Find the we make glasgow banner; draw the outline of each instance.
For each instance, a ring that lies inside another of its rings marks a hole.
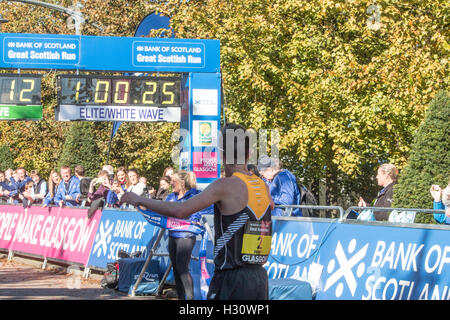
[[[98,210],[91,219],[87,219],[87,209],[50,207],[46,208],[34,206],[24,209],[23,206],[7,205],[0,205],[0,248],[4,248],[10,250],[33,254],[48,258],[53,258],[70,262],[74,262],[86,264],[97,229],[101,214]]]
[[[450,300],[450,228],[444,229],[422,228],[418,225],[411,224],[405,227],[386,225],[346,223],[326,219],[320,222],[303,220],[298,218],[282,218],[274,220],[271,256],[265,266],[270,278],[295,278],[312,283],[318,300]]]

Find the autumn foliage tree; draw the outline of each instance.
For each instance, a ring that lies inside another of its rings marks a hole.
[[[414,131],[421,122],[428,104],[439,89],[448,86],[448,29],[446,25],[445,13],[449,6],[439,1],[413,1],[406,4],[402,1],[333,1],[322,0],[304,1],[225,1],[212,0],[208,1],[189,1],[178,7],[173,19],[173,25],[179,37],[215,38],[221,40],[221,56],[227,119],[254,128],[278,129],[281,134],[280,148],[285,164],[298,175],[314,185],[323,180],[327,188],[327,203],[342,203],[346,199],[355,204],[357,194],[372,199],[378,190],[373,178],[380,163],[391,162],[402,168],[406,163]]]
[[[436,0],[413,1],[387,0],[374,1],[362,0],[257,0],[237,1],[201,0],[195,1],[94,0],[79,2],[88,22],[83,25],[83,34],[96,35],[132,36],[141,19],[156,9],[169,17],[177,38],[219,39],[221,44],[221,65],[226,119],[256,129],[278,130],[280,134],[279,150],[285,166],[300,177],[317,192],[320,184],[326,187],[326,204],[355,204],[357,197],[373,198],[378,190],[374,178],[379,163],[390,162],[402,168],[406,165],[414,133],[423,120],[426,109],[438,90],[448,86],[448,3]],[[55,149],[61,147],[70,124],[54,122],[53,109],[55,105],[53,81],[54,72],[50,72],[44,95],[44,120],[34,123],[8,123],[0,127],[0,143],[18,143],[23,151],[15,161],[16,165],[50,166],[55,156]],[[114,139],[111,160],[114,165],[125,164],[136,166],[148,175],[171,163],[169,153],[175,143],[169,138],[177,125],[128,123],[122,126]],[[65,25],[67,16],[43,8],[0,2],[0,11],[10,22],[2,27],[3,32],[74,33]],[[102,123],[95,126],[100,151],[99,160],[104,163],[111,124]],[[48,149],[27,151],[27,141],[40,139],[34,132],[39,132],[51,142]],[[47,1],[67,6],[72,5],[72,1]],[[19,134],[17,128],[27,128]]]

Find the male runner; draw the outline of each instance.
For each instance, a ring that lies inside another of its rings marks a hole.
[[[267,271],[261,266],[266,262],[270,251],[272,231],[271,212],[274,206],[267,186],[260,178],[248,172],[246,164],[249,158],[249,138],[245,133],[245,128],[235,124],[228,124],[221,129],[222,147],[222,157],[225,169],[225,178],[220,178],[209,185],[203,192],[184,202],[166,202],[140,197],[133,193],[126,193],[121,197],[121,202],[126,202],[135,206],[139,205],[166,216],[184,219],[214,203],[215,246],[214,253],[215,272],[209,288],[208,299],[226,300],[225,299],[247,300],[268,299],[268,280]],[[239,154],[240,150],[244,150],[244,154]]]

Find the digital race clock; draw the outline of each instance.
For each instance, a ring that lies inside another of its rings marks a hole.
[[[58,78],[58,94],[59,104],[63,105],[106,106],[136,106],[159,107],[180,107],[180,89],[181,83],[180,78],[174,77],[147,77],[125,76],[104,76],[82,75],[60,75]]]
[[[5,105],[40,105],[41,97],[41,76],[28,74],[27,75],[13,74],[0,74],[0,85],[1,91],[0,100],[0,104]]]
[[[29,74],[0,74],[0,120],[23,120],[27,119],[32,120],[37,120],[42,119],[41,90],[41,75]]]

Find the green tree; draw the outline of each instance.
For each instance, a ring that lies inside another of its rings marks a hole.
[[[14,163],[14,157],[13,153],[12,153],[9,145],[5,144],[1,145],[0,146],[0,170],[3,171],[8,170],[6,169],[10,168],[14,169],[15,168]]]
[[[446,186],[450,177],[450,125],[449,121],[450,117],[450,97],[447,91],[443,91],[438,93],[432,101],[427,111],[423,122],[417,130],[408,160],[407,164],[401,173],[399,181],[395,188],[393,204],[395,207],[416,208],[433,208],[432,201],[429,190],[432,184],[437,184],[441,186]],[[431,214],[418,214],[415,221],[421,223],[428,223],[433,222],[433,218]]]
[[[77,165],[81,165],[84,167],[86,175],[93,177],[96,177],[98,172],[101,168],[102,165],[99,161],[99,149],[95,140],[95,137],[93,129],[93,123],[79,121],[73,122],[67,134],[60,158],[58,162],[58,167],[65,165],[70,167],[73,169]]]

